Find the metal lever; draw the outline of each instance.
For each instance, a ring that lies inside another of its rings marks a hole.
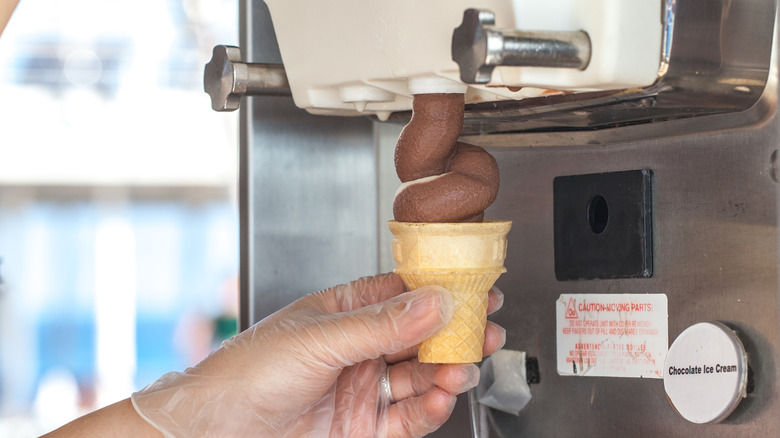
[[[212,108],[216,111],[232,111],[239,108],[240,98],[244,95],[290,96],[291,92],[283,65],[277,64],[258,64],[241,62],[241,52],[239,48],[234,46],[216,45],[213,50],[212,58],[204,67],[204,90],[211,96]]]
[[[583,31],[566,32],[562,31],[520,31],[512,29],[495,29],[495,14],[489,10],[468,9],[464,12],[463,21],[459,27],[454,30],[452,38],[452,58],[460,67],[461,80],[466,83],[489,83],[495,66],[520,66],[574,68],[584,70],[589,64],[591,53],[591,44],[588,34]]]

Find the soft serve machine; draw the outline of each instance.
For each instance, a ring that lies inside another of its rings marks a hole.
[[[769,0],[449,0],[445,1],[303,0],[240,1],[241,48],[217,47],[204,79],[216,110],[237,109],[240,101],[241,323],[243,329],[305,293],[394,268],[387,222],[398,181],[393,170],[393,150],[400,130],[410,117],[411,87],[467,83],[464,141],[488,148],[500,165],[501,185],[497,201],[486,211],[486,218],[513,220],[506,263],[508,270],[496,283],[507,295],[503,309],[490,318],[507,328],[507,349],[523,351],[531,398],[517,415],[477,404],[478,394],[460,398],[453,417],[436,436],[546,437],[647,436],[777,436],[780,432],[780,320],[778,313],[778,147],[780,140],[775,32],[776,2]]]

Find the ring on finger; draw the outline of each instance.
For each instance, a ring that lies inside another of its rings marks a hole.
[[[383,391],[390,403],[395,403],[395,400],[393,396],[389,378],[390,367],[388,365],[380,376],[379,382],[380,390]]]

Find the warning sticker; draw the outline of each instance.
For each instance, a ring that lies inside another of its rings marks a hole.
[[[561,294],[556,303],[557,370],[560,375],[663,378],[663,367],[668,347],[668,319],[667,298],[665,294]]]

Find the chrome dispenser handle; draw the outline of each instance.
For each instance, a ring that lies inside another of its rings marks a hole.
[[[291,92],[283,65],[277,64],[258,64],[241,62],[241,52],[239,48],[234,46],[216,45],[213,50],[212,58],[204,67],[204,90],[211,96],[212,108],[216,111],[232,111],[239,108],[240,100],[243,95],[289,96]]]
[[[499,29],[495,27],[495,14],[489,10],[467,9],[464,13],[462,24],[453,31],[451,51],[452,58],[460,67],[461,80],[466,83],[489,83],[494,66],[520,66],[574,68],[584,70],[589,63],[591,54],[591,44],[588,34],[583,31],[566,32],[562,31],[522,31],[511,29]]]

